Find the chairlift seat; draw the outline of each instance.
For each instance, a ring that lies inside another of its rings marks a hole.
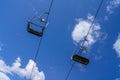
[[[90,60],[86,58],[76,54],[72,56],[72,60],[83,64],[86,65],[88,65],[89,61]]]
[[[32,22],[28,22],[27,26],[27,30],[28,32],[41,37],[43,36],[43,28],[41,32],[35,30],[30,27],[31,23]]]

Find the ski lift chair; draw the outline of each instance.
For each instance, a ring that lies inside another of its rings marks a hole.
[[[27,30],[28,32],[41,37],[43,36],[43,33],[45,29],[47,22],[47,17],[49,14],[49,12],[44,12],[42,15],[34,18],[33,19],[32,21],[28,21],[27,26]],[[40,27],[41,29],[41,31],[38,31],[32,28],[31,25],[33,25],[37,27]],[[38,20],[42,23],[40,24],[36,24],[38,23],[33,22],[33,20]],[[40,26],[43,24],[45,26]],[[46,15],[46,16],[45,17],[45,15]]]
[[[34,23],[30,21],[28,21],[27,26],[27,30],[28,32],[41,37],[43,36],[43,32],[45,28],[44,26],[40,26],[39,24]],[[37,26],[37,27],[41,27],[42,29],[42,31],[38,31],[31,28],[31,24]]]
[[[90,60],[86,58],[76,54],[72,56],[72,60],[76,62],[81,63],[85,65],[88,65],[89,61]]]

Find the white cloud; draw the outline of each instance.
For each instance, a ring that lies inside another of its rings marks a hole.
[[[94,18],[95,17],[90,14],[88,14],[88,19],[92,21],[93,21]]]
[[[113,47],[114,50],[115,48],[115,52],[116,51],[119,58],[120,58],[120,35],[119,33],[118,38],[114,44]]]
[[[4,73],[0,72],[0,80],[10,80],[10,78]]]
[[[78,43],[82,41],[86,35],[91,25],[92,21],[94,17],[90,15],[88,15],[88,19],[87,20],[79,19],[77,24],[75,26],[73,31],[72,32],[72,37],[75,42]],[[95,43],[97,39],[100,35],[99,32],[101,28],[99,24],[97,23],[95,23],[93,28],[91,29],[89,34],[87,38],[88,42],[89,40],[89,45],[91,45]]]
[[[115,80],[120,80],[120,78],[116,78]]]
[[[2,60],[0,60],[0,72],[8,73],[12,73],[10,71],[10,67],[6,65],[4,61]]]
[[[114,9],[120,6],[120,0],[112,0],[112,2],[111,0],[106,8],[107,12],[111,14],[112,12],[113,14],[113,9]]]
[[[120,58],[120,34],[119,34],[117,39],[115,43],[113,44],[113,48],[116,52],[118,57]],[[116,78],[115,80],[120,80],[120,78]],[[120,69],[120,64],[118,66]]]
[[[4,77],[9,77],[5,74],[13,74],[12,75],[16,74],[22,78],[24,77],[28,79],[32,78],[30,79],[33,80],[45,80],[45,76],[43,72],[41,71],[40,73],[36,64],[33,60],[29,60],[28,64],[24,67],[26,68],[21,68],[21,59],[19,58],[15,59],[17,60],[11,65],[13,66],[10,66],[6,65],[4,61],[2,60],[0,60],[0,70],[1,74],[0,75],[1,75],[3,75],[4,73]],[[32,69],[33,68],[33,72],[31,77],[30,77]],[[7,79],[7,78],[4,80],[9,80],[11,79]],[[2,77],[0,76],[0,80]],[[34,65],[34,69],[33,66],[33,64]]]

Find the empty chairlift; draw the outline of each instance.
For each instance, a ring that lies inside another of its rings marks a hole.
[[[46,12],[43,14],[44,15],[44,17],[43,19],[40,15],[40,17],[35,17],[35,21],[36,20],[40,23],[35,23],[37,22],[30,20],[32,21],[28,21],[27,26],[27,30],[28,32],[38,36],[41,37],[43,36],[43,33],[45,29],[47,22],[46,17],[47,19],[48,14],[48,13],[49,12]],[[32,24],[34,27],[37,27],[41,29],[42,30],[39,30],[32,28]],[[44,14],[47,14],[47,15],[45,15]]]
[[[28,21],[27,26],[27,30],[28,32],[41,37],[43,36],[43,32],[45,28],[44,26],[41,26],[35,23]],[[41,31],[37,31],[37,30],[31,28],[31,25],[33,25],[37,27],[40,27],[41,29]]]
[[[76,54],[72,56],[72,59],[73,61],[81,63],[85,65],[88,65],[89,61],[90,60],[86,58]]]

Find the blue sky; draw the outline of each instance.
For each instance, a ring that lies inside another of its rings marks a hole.
[[[44,11],[48,10],[49,5],[51,0],[4,0],[0,2],[0,39],[0,80],[61,80],[65,80],[67,74],[71,66],[71,62],[73,62],[71,58],[73,50],[77,44],[81,42],[85,35],[93,19],[98,6],[100,2],[100,0],[86,0],[59,0],[54,0],[53,7],[49,19],[47,28],[45,31],[42,42],[40,46],[40,50],[36,62],[34,60],[34,56],[37,49],[38,44],[40,37],[28,33],[26,30],[27,21],[31,19],[33,16],[38,15]],[[68,80],[76,80],[74,79],[81,80],[120,80],[120,24],[120,0],[105,0],[94,24],[94,28],[90,32],[88,38],[90,47],[88,53],[83,55],[90,59],[90,63],[86,66],[76,63],[70,75]],[[35,64],[34,74],[32,78],[30,79],[30,74],[33,64]]]

